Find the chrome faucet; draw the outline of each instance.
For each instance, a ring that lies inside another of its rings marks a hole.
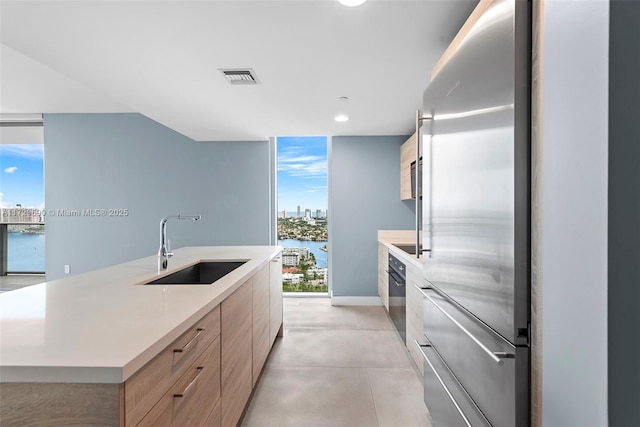
[[[158,271],[166,270],[168,266],[168,259],[174,255],[167,246],[166,229],[166,223],[171,219],[185,219],[192,220],[196,221],[201,219],[201,215],[192,216],[182,215],[171,215],[165,217],[161,219],[160,224],[160,247],[158,253]]]

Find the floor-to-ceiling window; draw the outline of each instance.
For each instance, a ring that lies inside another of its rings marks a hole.
[[[327,189],[328,185],[327,166],[327,137],[277,137],[277,168],[278,200],[277,231],[278,245],[283,246],[283,292],[303,292],[328,293],[328,238],[327,227],[328,215],[327,206],[328,202]]]
[[[3,121],[0,127],[0,261],[0,276],[45,274],[45,229],[44,222],[46,214],[44,207],[44,177],[42,124],[41,120]]]

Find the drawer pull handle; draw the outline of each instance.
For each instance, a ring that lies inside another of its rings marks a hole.
[[[414,341],[420,352],[435,376],[459,414],[463,419],[467,427],[472,427],[469,421],[448,388],[444,381],[438,373],[436,369],[422,348],[425,347],[432,347],[429,345],[422,345],[415,341]]]
[[[198,328],[196,333],[194,337],[181,348],[179,349],[173,349],[174,353],[181,353],[186,351],[197,339],[205,329],[203,328]]]
[[[422,289],[416,286],[425,297],[443,314],[453,323],[466,335],[487,355],[498,365],[503,366],[503,359],[511,359],[515,358],[515,354],[504,352],[493,352],[488,348],[477,338],[456,320],[439,305]]]
[[[204,370],[204,367],[197,367],[197,371],[198,371],[193,379],[187,386],[182,393],[178,393],[174,394],[174,398],[180,398],[185,397],[188,392],[196,382],[201,375]]]

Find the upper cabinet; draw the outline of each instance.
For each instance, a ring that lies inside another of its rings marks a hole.
[[[415,193],[416,157],[416,135],[415,133],[405,141],[401,147],[400,161],[401,179],[400,192],[401,200],[411,200],[415,198],[414,193]]]

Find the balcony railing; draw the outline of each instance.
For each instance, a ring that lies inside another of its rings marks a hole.
[[[5,223],[0,223],[0,275],[15,274],[45,274],[45,247],[44,222],[7,222]]]

